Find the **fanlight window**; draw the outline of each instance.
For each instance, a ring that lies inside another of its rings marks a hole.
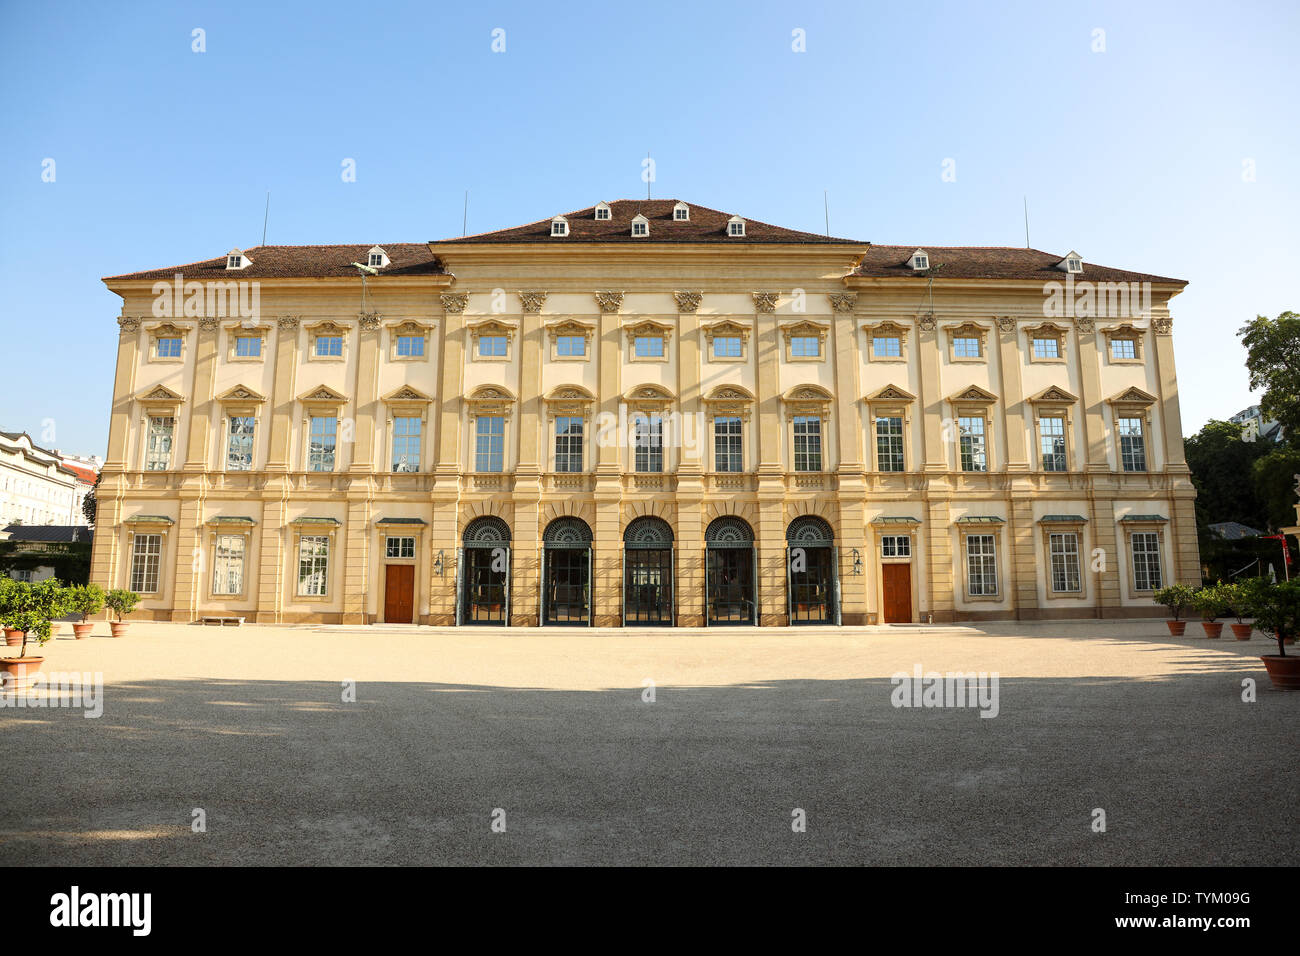
[[[471,521],[467,526],[463,535],[464,544],[468,547],[481,546],[487,547],[504,546],[510,542],[510,528],[502,518],[491,516],[481,516]]]

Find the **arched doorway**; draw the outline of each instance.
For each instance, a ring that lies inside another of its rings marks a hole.
[[[670,626],[673,622],[674,592],[673,533],[667,522],[655,516],[641,516],[629,522],[624,534],[623,624]]]
[[[723,516],[713,520],[706,529],[706,625],[732,624],[737,625],[755,625],[758,621],[756,593],[756,557],[752,527],[742,519],[732,516]]]
[[[839,590],[837,557],[830,525],[820,517],[805,515],[791,521],[787,529],[787,591],[789,620],[792,625],[807,624],[839,624]]]
[[[591,551],[592,531],[585,522],[575,517],[563,517],[550,522],[543,533],[542,574],[542,625],[572,625],[591,626],[592,561]]]
[[[510,571],[510,529],[504,520],[494,516],[480,516],[468,524],[463,535],[463,545],[458,554],[457,623],[504,626],[509,621]]]

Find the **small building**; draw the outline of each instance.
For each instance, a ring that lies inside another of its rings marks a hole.
[[[0,566],[8,578],[33,583],[55,576],[68,584],[87,583],[89,576],[89,559],[93,541],[93,530],[81,525],[31,525],[11,524],[0,531]]]

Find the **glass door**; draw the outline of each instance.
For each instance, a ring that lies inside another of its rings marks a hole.
[[[624,554],[624,624],[672,625],[672,588],[673,566],[671,549],[626,548]]]

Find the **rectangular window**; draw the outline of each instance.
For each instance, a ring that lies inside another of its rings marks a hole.
[[[411,536],[388,536],[386,540],[386,558],[415,558],[415,538]]]
[[[1123,472],[1143,472],[1147,470],[1142,418],[1119,418],[1117,424],[1119,437],[1122,468]]]
[[[424,353],[425,339],[423,335],[401,335],[397,337],[396,354],[400,357],[422,357]]]
[[[660,416],[641,416],[634,418],[634,459],[635,471],[639,473],[658,473],[663,471],[663,444],[662,421]]]
[[[664,353],[664,341],[662,336],[637,336],[634,343],[635,355],[639,357],[662,357]]]
[[[166,470],[170,467],[170,462],[175,421],[174,417],[167,416],[163,417],[150,417],[147,438],[146,463],[145,471]]]
[[[394,417],[393,422],[392,459],[392,471],[396,473],[417,472],[420,468],[421,422],[420,417]]]
[[[586,337],[582,335],[562,335],[557,337],[556,344],[556,355],[562,357],[578,357],[585,356]]]
[[[1051,533],[1049,537],[1050,571],[1052,592],[1077,592],[1081,591],[1078,533]]]
[[[953,353],[954,357],[963,358],[977,358],[981,356],[980,345],[980,339],[976,337],[956,337],[953,341]]]
[[[322,335],[315,338],[315,356],[320,357],[341,357],[343,353],[343,336],[331,335]]]
[[[310,423],[308,470],[315,472],[333,472],[335,465],[336,431],[337,419],[333,416],[311,416]]]
[[[794,471],[813,472],[820,471],[822,467],[821,446],[821,419],[817,416],[794,416]]]
[[[475,471],[482,473],[499,473],[503,471],[504,457],[504,416],[478,416],[476,420],[476,438]]]
[[[714,336],[713,341],[713,352],[714,358],[738,358],[742,356],[742,346],[740,336]]]
[[[1067,471],[1065,425],[1063,417],[1039,417],[1040,452],[1043,471],[1062,472]]]
[[[897,336],[877,336],[873,338],[873,352],[876,357],[901,357],[901,338]]]
[[[719,472],[742,472],[743,467],[742,422],[741,417],[714,417],[715,469]]]
[[[1059,358],[1059,341],[1055,338],[1033,338],[1033,350],[1035,358]]]
[[[973,596],[992,596],[997,594],[996,554],[995,535],[966,535],[968,583],[968,595]]]
[[[790,353],[792,357],[818,357],[820,353],[820,339],[816,336],[793,336],[791,340]]]
[[[130,590],[140,593],[156,593],[159,588],[159,576],[162,536],[158,534],[136,534],[133,538],[133,542],[130,581]]]
[[[1134,588],[1138,591],[1153,591],[1162,588],[1162,583],[1159,544],[1159,534],[1155,532],[1133,533],[1131,543],[1134,574]]]
[[[904,472],[903,421],[902,417],[878,417],[875,419],[877,448],[877,469],[883,472]]]
[[[251,470],[252,466],[256,418],[252,416],[230,416],[229,424],[226,470],[235,471]]]
[[[214,545],[212,595],[231,596],[243,594],[243,585],[246,539],[244,535],[217,535]]]
[[[505,357],[507,353],[507,338],[503,335],[481,335],[478,340],[480,357]]]
[[[300,537],[299,549],[298,596],[325,596],[327,592],[329,552],[329,536],[307,536]]]
[[[881,537],[882,557],[910,557],[910,536],[904,535],[886,535]]]
[[[259,336],[237,336],[235,342],[235,353],[236,357],[261,357],[262,338]]]
[[[182,355],[182,339],[179,337],[159,337],[156,343],[156,355],[160,358],[180,358]]]
[[[1137,355],[1136,346],[1136,340],[1129,338],[1111,339],[1111,357],[1114,359],[1136,359]]]
[[[981,417],[962,417],[958,418],[959,436],[960,469],[964,472],[987,472],[987,462],[985,432],[985,419]]]
[[[581,472],[583,468],[583,419],[575,416],[557,416],[556,421],[556,472]]]

